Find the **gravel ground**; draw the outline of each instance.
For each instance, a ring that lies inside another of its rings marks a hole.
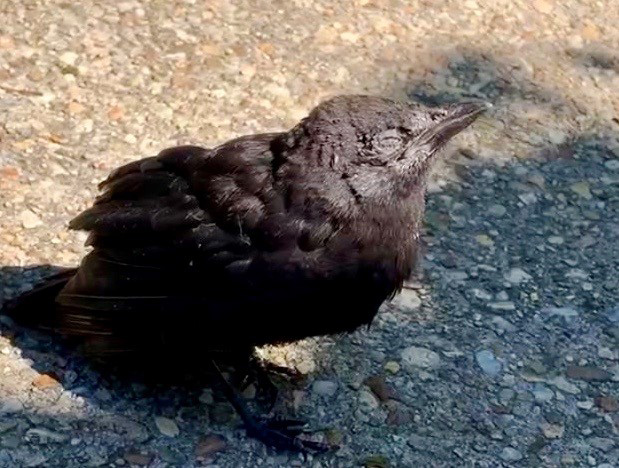
[[[16,335],[7,320],[0,319],[0,466],[181,466],[185,467],[326,466],[588,466],[607,468],[619,465],[619,241],[619,54],[619,4],[614,0],[464,0],[250,1],[38,1],[0,2],[0,302],[27,288],[52,265],[74,265],[83,253],[83,235],[65,230],[67,221],[92,201],[98,182],[116,165],[178,143],[215,144],[240,134],[288,128],[322,98],[342,92],[364,92],[437,104],[470,96],[494,102],[495,108],[449,146],[448,155],[435,173],[429,194],[423,270],[379,316],[370,330],[343,337],[309,340],[285,347],[261,350],[266,358],[297,368],[306,378],[282,384],[281,410],[306,416],[319,435],[342,444],[338,452],[312,457],[272,452],[246,436],[221,396],[196,381],[183,385],[130,382],[100,373],[47,337],[30,333]]]

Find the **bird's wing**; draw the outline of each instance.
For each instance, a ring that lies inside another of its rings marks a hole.
[[[70,228],[89,231],[88,244],[94,248],[83,260],[77,272],[57,297],[58,311],[58,331],[67,334],[90,335],[114,335],[131,320],[135,325],[125,329],[135,331],[146,323],[156,322],[161,313],[197,307],[209,297],[211,302],[227,294],[231,303],[239,291],[233,291],[253,261],[270,241],[253,234],[263,228],[266,218],[277,218],[284,207],[280,196],[273,190],[270,147],[271,134],[238,139],[213,150],[190,146],[172,148],[152,157],[133,162],[116,170],[101,185],[103,191],[94,204],[71,221]]]

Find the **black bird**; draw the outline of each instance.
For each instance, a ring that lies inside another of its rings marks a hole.
[[[243,136],[211,149],[194,146],[175,147],[116,169],[99,187],[104,191],[89,208],[70,222],[70,228],[89,231],[88,245],[92,247],[78,268],[66,270],[4,308],[19,323],[52,331],[60,335],[79,338],[86,353],[105,358],[138,354],[151,358],[162,349],[178,349],[216,359],[218,353],[250,352],[255,346],[288,342],[311,336],[348,332],[371,322],[382,302],[399,290],[415,264],[424,205],[426,175],[437,153],[449,139],[472,123],[487,106],[479,103],[463,103],[437,108],[367,96],[340,96],[323,102],[289,132]],[[299,432],[285,422],[265,422],[252,415],[229,384],[224,382],[228,397],[242,417],[249,434],[281,449],[319,450],[325,447],[298,437]]]

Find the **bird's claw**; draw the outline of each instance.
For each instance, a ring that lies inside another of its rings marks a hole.
[[[337,448],[328,444],[301,437],[301,434],[306,433],[305,428],[307,424],[303,421],[291,419],[272,418],[250,425],[247,429],[248,435],[261,441],[267,445],[279,450],[286,450],[306,453],[322,453]]]

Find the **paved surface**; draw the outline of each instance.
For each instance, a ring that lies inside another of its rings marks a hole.
[[[214,144],[240,134],[289,128],[322,98],[342,92],[364,92],[437,104],[470,96],[490,100],[496,107],[449,147],[446,161],[436,171],[429,197],[423,273],[393,304],[387,305],[371,329],[336,339],[320,339],[262,352],[273,361],[297,367],[307,379],[283,384],[282,409],[306,416],[322,436],[343,445],[337,453],[304,459],[298,455],[272,453],[246,436],[220,396],[197,383],[179,386],[130,383],[99,373],[43,335],[15,334],[6,320],[0,322],[0,466],[247,466],[581,466],[614,467],[619,459],[619,279],[619,203],[619,5],[616,1],[420,0],[241,2],[195,0],[182,2],[25,1],[0,3],[0,301],[28,288],[46,269],[42,265],[74,265],[83,253],[83,235],[66,231],[66,222],[93,200],[97,183],[116,165],[178,143]]]

